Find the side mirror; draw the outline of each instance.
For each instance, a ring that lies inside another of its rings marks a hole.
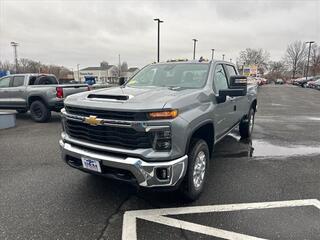
[[[119,85],[122,86],[125,82],[125,78],[124,77],[120,77],[119,80]]]
[[[226,96],[233,97],[245,96],[247,93],[247,77],[239,75],[234,75],[229,77],[229,89],[224,89],[219,91],[219,96],[216,97],[218,103],[221,103],[226,101]]]
[[[226,97],[228,96],[230,97],[234,97],[245,96],[247,93],[246,89],[224,89],[219,91],[219,95],[216,98],[218,103],[221,103],[226,101]]]
[[[229,80],[231,90],[232,89],[246,89],[247,87],[247,78],[246,76],[236,75],[231,75],[233,76],[230,76]]]

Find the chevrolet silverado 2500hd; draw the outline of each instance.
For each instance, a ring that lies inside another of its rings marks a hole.
[[[122,86],[72,95],[65,100],[65,107],[62,112],[63,131],[61,135],[60,145],[64,161],[70,166],[86,172],[92,173],[136,183],[140,186],[149,188],[162,187],[177,188],[190,200],[196,199],[202,191],[208,174],[210,160],[215,144],[225,136],[233,129],[238,126],[242,138],[247,138],[251,136],[257,104],[256,90],[247,87],[246,78],[238,75],[236,68],[232,63],[221,61],[202,62],[188,61],[179,61],[153,64],[146,66]]]
[[[30,110],[31,116],[34,121],[41,122],[45,122],[49,120],[51,116],[51,111],[60,111],[63,107],[63,101],[66,96],[88,90],[88,86],[85,84],[77,84],[59,85],[59,83],[55,76],[50,74],[15,74],[1,78],[0,79],[0,109],[12,109],[17,110],[18,113],[24,113]]]

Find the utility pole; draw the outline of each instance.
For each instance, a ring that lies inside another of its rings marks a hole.
[[[15,42],[11,42],[11,45],[14,49],[14,54],[15,68],[15,73],[18,73],[18,60],[17,47],[19,44]]]
[[[306,75],[306,79],[307,81],[309,66],[309,60],[310,56],[311,46],[314,42],[315,41],[308,41],[310,42],[306,42],[306,44],[309,44],[308,56],[307,63]]]
[[[214,53],[215,49],[211,49],[212,53],[212,57],[211,59],[212,61],[214,57]]]
[[[80,84],[81,82],[79,69],[80,64],[77,64],[77,70],[78,80]]]
[[[118,70],[118,76],[120,79],[121,73],[121,66],[120,53],[118,56],[118,62],[119,60],[118,67],[119,65]]]
[[[222,60],[224,60],[225,56],[225,54],[222,54]]]
[[[194,44],[193,49],[193,60],[195,60],[196,44],[196,42],[199,40],[195,39],[192,39],[194,43],[193,46]]]
[[[232,62],[232,58],[230,58],[230,62]]]
[[[246,63],[244,62],[242,66],[242,75],[244,75],[244,68]]]
[[[157,41],[157,62],[161,61],[160,60],[160,23],[163,23],[163,21],[158,18],[157,18],[153,20],[156,21],[157,21],[158,32]]]
[[[75,69],[71,68],[72,76],[73,76],[73,80],[75,80],[74,77],[74,70]]]

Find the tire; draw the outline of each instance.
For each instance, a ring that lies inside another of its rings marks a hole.
[[[253,130],[255,114],[255,110],[252,108],[251,108],[247,116],[242,119],[239,125],[239,132],[242,139],[246,139],[251,137]]]
[[[26,109],[17,109],[17,111],[16,109],[17,113],[22,114],[27,113],[28,110]]]
[[[42,101],[37,100],[33,102],[32,103],[30,106],[30,111],[32,119],[37,122],[47,122],[51,117],[51,112],[47,107]]]
[[[182,194],[187,201],[193,201],[198,199],[203,190],[206,180],[208,172],[209,160],[210,158],[208,145],[204,140],[200,139],[193,139],[190,144],[190,148],[188,152],[188,168],[184,179],[180,187],[180,190]],[[194,174],[197,168],[199,175],[194,177]]]

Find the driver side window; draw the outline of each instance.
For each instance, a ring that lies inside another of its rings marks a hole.
[[[216,94],[219,94],[219,91],[224,89],[228,89],[228,84],[227,77],[224,70],[223,66],[220,64],[216,66],[214,73],[214,89]]]

